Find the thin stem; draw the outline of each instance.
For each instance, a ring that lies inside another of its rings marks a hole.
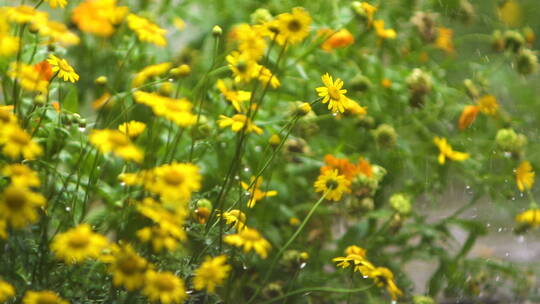
[[[353,293],[362,292],[367,290],[374,286],[370,285],[362,288],[353,289],[349,289],[329,287],[312,287],[304,288],[293,291],[286,294],[272,299],[261,303],[262,304],[266,304],[273,303],[277,301],[281,300],[293,295],[311,292],[319,292],[342,293]]]

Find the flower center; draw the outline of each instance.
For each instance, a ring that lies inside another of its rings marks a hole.
[[[172,185],[179,185],[184,182],[184,175],[177,171],[173,170],[170,170],[166,172],[163,177],[166,183]]]
[[[294,32],[299,32],[302,26],[300,22],[296,19],[294,19],[289,22],[287,27],[289,31]]]
[[[1,110],[0,111],[0,122],[3,123],[8,124],[10,121],[10,115],[7,111]]]
[[[27,201],[25,193],[21,189],[15,188],[8,188],[5,192],[5,194],[4,199],[7,206],[12,210],[19,210],[23,208],[27,203]]]
[[[328,88],[328,94],[330,97],[332,99],[338,101],[336,100],[340,100],[341,96],[341,94],[337,88],[333,86],[329,87]]]
[[[241,73],[245,73],[247,70],[247,63],[244,61],[242,60],[237,63],[236,67],[240,74]]]
[[[46,294],[41,294],[37,300],[37,304],[54,304],[58,303],[58,299],[57,296],[51,293],[44,293]]]
[[[79,233],[77,233],[70,237],[70,238],[68,242],[70,248],[80,249],[85,247],[90,243],[90,239],[88,235],[86,235]]]
[[[31,139],[29,135],[25,132],[23,130],[15,129],[10,135],[9,139],[18,145],[22,146],[26,146],[30,141]]]
[[[156,278],[154,283],[157,288],[158,289],[163,292],[170,292],[174,290],[175,286],[171,279],[170,278],[166,276],[160,275],[157,277]]]
[[[339,185],[339,183],[334,179],[330,179],[326,181],[326,187],[331,190],[332,190],[336,189]]]
[[[123,273],[129,276],[135,274],[140,269],[139,264],[137,258],[134,256],[129,256],[125,257],[122,257],[118,262],[118,267],[122,273]]]

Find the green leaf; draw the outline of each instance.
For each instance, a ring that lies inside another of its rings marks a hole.
[[[69,91],[65,97],[62,105],[65,110],[75,113],[78,113],[79,109],[78,91],[76,87],[72,87]]]

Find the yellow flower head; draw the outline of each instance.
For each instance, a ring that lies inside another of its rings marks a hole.
[[[38,217],[37,209],[45,206],[46,200],[40,193],[36,193],[25,187],[12,184],[4,189],[2,193],[0,193],[0,213],[3,219],[14,228],[22,228],[29,224],[37,222]]]
[[[263,130],[252,122],[246,115],[242,114],[236,114],[232,117],[228,117],[224,115],[220,115],[220,119],[218,120],[218,124],[220,128],[225,128],[230,126],[231,130],[234,132],[238,132],[245,128],[247,133],[254,132],[258,134],[262,134]]]
[[[120,131],[116,130],[106,130],[92,130],[89,140],[95,146],[103,153],[107,153],[111,152],[122,158],[126,160],[131,160],[140,163],[143,159],[144,156],[142,151],[131,142],[128,136]]]
[[[534,183],[535,179],[535,172],[534,172],[530,162],[528,161],[522,161],[519,166],[515,171],[516,182],[519,190],[523,191],[527,189],[531,189]]]
[[[187,127],[196,124],[196,116],[191,113],[192,105],[186,98],[178,99],[165,97],[155,93],[151,93],[140,91],[136,91],[134,94],[134,98],[136,102],[151,107],[155,115],[163,117],[173,122],[180,127]]]
[[[169,71],[172,66],[172,62],[162,62],[164,63],[155,64],[144,67],[143,69],[136,74],[132,81],[132,86],[135,88],[142,86],[147,80],[153,77],[161,75]]]
[[[12,165],[5,166],[2,170],[2,174],[6,176],[10,177],[11,184],[22,187],[40,187],[40,180],[38,174],[27,166],[23,164],[10,164]]]
[[[491,95],[484,95],[486,96],[482,96],[478,101],[477,100],[479,108],[482,113],[489,115],[493,115],[497,114],[498,109],[499,105],[495,97]]]
[[[50,42],[57,42],[67,47],[67,46],[76,45],[80,42],[80,38],[74,33],[70,31],[67,26],[63,23],[58,22],[54,21],[43,20],[42,22],[34,22],[33,27],[35,27],[41,36],[50,38]]]
[[[382,267],[377,267],[364,274],[366,275],[374,280],[376,285],[380,287],[386,288],[390,295],[393,300],[397,300],[398,297],[403,296],[403,292],[397,287],[394,281],[394,277],[392,272],[388,268]]]
[[[385,24],[384,20],[376,20],[372,22],[375,29],[377,36],[378,36],[383,39],[394,39],[398,36],[397,35],[396,31],[393,29],[385,29]]]
[[[145,198],[142,203],[138,204],[137,211],[144,216],[150,219],[154,222],[154,227],[160,228],[151,232],[159,234],[165,238],[170,238],[174,239],[175,244],[179,241],[183,241],[187,238],[183,227],[187,213],[185,205],[168,208],[150,198]],[[154,245],[156,251],[160,251],[163,246],[159,246],[156,242]],[[167,245],[165,247],[170,249]]]
[[[224,238],[225,243],[238,247],[242,247],[244,252],[247,253],[253,250],[262,258],[264,259],[266,258],[271,247],[270,243],[265,239],[262,236],[257,230],[247,227],[243,229],[235,234],[226,235]]]
[[[3,303],[12,298],[15,296],[15,290],[13,286],[7,282],[1,279],[0,280],[0,303]]]
[[[3,128],[0,132],[0,145],[3,145],[2,153],[12,159],[17,159],[21,157],[30,160],[34,159],[42,154],[42,149],[37,143],[33,141],[30,135],[22,128],[15,124],[12,124],[1,128]]]
[[[67,60],[59,58],[54,55],[50,54],[47,60],[47,62],[51,64],[53,73],[54,72],[58,72],[58,77],[63,78],[63,80],[67,82],[68,81],[73,83],[78,81],[79,80],[79,76],[75,71],[69,64]]]
[[[154,251],[154,252],[158,253],[165,249],[169,251],[174,251],[178,247],[179,241],[176,237],[172,236],[170,233],[159,226],[155,225],[156,226],[142,228],[135,233],[141,242],[146,243],[150,242]]]
[[[0,24],[0,57],[7,56],[11,56],[17,53],[18,49],[19,49],[20,41],[18,37],[12,36],[10,35],[8,30],[7,29],[4,33],[2,29],[2,24]],[[0,11],[0,19],[5,18],[6,18],[4,13],[3,15]],[[0,21],[0,23],[5,22],[6,26],[6,30],[7,28],[7,22],[3,21]]]
[[[248,91],[238,90],[237,91],[229,89],[225,81],[221,79],[219,79],[216,84],[216,86],[221,93],[225,98],[226,100],[230,101],[233,106],[237,112],[243,112],[244,108],[243,103],[251,99],[251,92]]]
[[[128,7],[124,6],[120,7],[116,6],[116,0],[87,0],[82,2],[76,7],[73,10],[71,19],[81,31],[91,33],[99,36],[106,37],[111,36],[115,30],[115,25],[121,23],[129,11]]]
[[[242,188],[243,188],[248,191],[249,195],[249,200],[247,204],[248,208],[252,208],[255,206],[256,202],[265,198],[266,197],[270,197],[275,196],[279,193],[278,192],[274,190],[266,191],[261,191],[260,189],[260,185],[261,187],[263,181],[262,177],[256,178],[258,179],[254,182],[255,178],[256,177],[251,177],[251,183],[254,183],[254,184],[251,188],[249,184],[242,182],[241,183]]]
[[[448,53],[453,53],[454,51],[453,36],[453,30],[443,27],[438,27],[438,34],[435,43],[436,46],[441,49]]]
[[[118,126],[118,130],[123,133],[129,136],[130,137],[136,137],[142,133],[143,133],[146,127],[145,123],[133,120],[132,121],[126,122]]]
[[[523,212],[519,214],[515,217],[516,222],[525,224],[531,227],[536,228],[540,227],[540,209],[536,208],[534,209],[530,209]]]
[[[51,8],[58,8],[56,7],[64,8],[67,4],[67,0],[45,0],[45,2],[48,2]]]
[[[21,24],[27,23],[40,22],[47,19],[48,17],[46,13],[37,10],[31,6],[25,5],[20,5],[22,6],[10,7],[7,11],[7,18],[9,21]]]
[[[520,25],[522,21],[523,17],[522,8],[518,0],[506,0],[501,2],[501,3],[498,7],[498,15],[501,21],[507,25],[511,27],[515,27]]]
[[[144,283],[146,272],[149,266],[148,262],[136,252],[130,244],[126,244],[119,246],[115,246],[113,252],[111,262],[110,260],[108,270],[113,276],[113,282],[115,286],[122,286],[131,291],[138,289],[144,285]]]
[[[23,299],[23,304],[40,304],[44,303],[51,304],[69,304],[69,302],[63,299],[56,293],[52,291],[27,291]]]
[[[276,88],[278,88],[281,84],[279,80],[276,75],[272,73],[272,71],[267,68],[263,66],[259,65],[258,68],[259,69],[257,73],[256,74],[258,75],[258,79],[264,86],[265,87],[270,86],[275,89]]]
[[[148,182],[145,182],[145,187],[150,191],[161,196],[162,200],[169,202],[188,202],[191,198],[192,193],[199,190],[201,186],[201,177],[198,166],[190,163],[180,163],[174,162],[171,164],[167,164],[157,167],[152,170],[152,181]]]
[[[194,275],[193,283],[196,290],[201,290],[206,289],[210,293],[214,293],[216,286],[222,285],[225,280],[228,276],[232,266],[226,264],[227,256],[221,255],[213,258],[207,256],[205,260],[198,269],[195,270]]]
[[[334,112],[339,112],[343,113],[349,105],[349,99],[345,95],[348,91],[342,88],[344,83],[341,79],[337,78],[334,83],[333,77],[327,73],[322,76],[322,80],[325,86],[316,88],[317,93],[318,91],[318,96],[322,97],[322,103],[328,103],[328,109]]]
[[[465,106],[459,119],[458,126],[460,130],[463,130],[471,126],[472,124],[475,120],[480,109],[480,107],[475,105],[469,105]]]
[[[183,303],[188,296],[185,291],[184,283],[181,279],[170,272],[158,272],[151,270],[149,270],[146,275],[146,284],[144,285],[142,293],[146,296],[153,302],[159,302],[163,304],[179,303]]]
[[[324,170],[318,178],[314,185],[316,192],[321,192],[326,193],[325,199],[336,201],[339,201],[344,193],[350,193],[351,191],[350,187],[351,183],[344,175],[338,175],[338,169],[332,170]]]
[[[441,138],[436,136],[435,138],[434,136],[434,142],[437,146],[439,149],[440,153],[438,157],[438,161],[441,165],[445,163],[446,158],[456,161],[462,161],[467,159],[471,156],[470,155],[466,153],[454,151],[450,145],[447,141],[446,138]]]
[[[246,54],[237,51],[233,51],[232,53],[226,56],[226,60],[230,69],[233,73],[234,77],[234,81],[238,83],[245,83],[258,76],[260,67],[251,57]]]
[[[103,249],[109,245],[106,237],[98,233],[94,233],[89,224],[82,224],[65,232],[57,235],[55,237],[51,244],[51,249],[56,257],[68,264],[73,264],[80,263],[88,259],[97,259],[100,255]]]
[[[275,40],[281,45],[288,44],[293,45],[303,41],[309,34],[312,19],[310,15],[303,7],[297,7],[293,8],[291,13],[283,13],[277,16],[277,24],[279,33]]]
[[[16,79],[21,87],[25,90],[31,92],[37,92],[43,94],[47,93],[48,89],[49,82],[41,77],[40,73],[33,66],[22,63],[14,62],[10,64],[10,68],[7,74],[12,78]]]
[[[167,42],[165,35],[167,31],[161,28],[147,19],[134,14],[128,14],[127,19],[128,27],[136,33],[139,40],[146,42],[152,43],[158,46],[166,46]]]
[[[258,25],[254,26],[247,24],[240,24],[233,29],[235,37],[238,43],[238,50],[244,54],[252,60],[257,61],[263,57],[267,45],[266,41],[264,37],[263,27]]]
[[[0,218],[0,239],[4,240],[8,238],[8,233],[6,229],[7,229],[7,224],[5,220]],[[0,303],[2,303],[1,299],[2,295],[2,290],[1,292],[2,287],[0,282]]]
[[[238,231],[243,229],[247,227],[245,223],[247,218],[245,214],[241,211],[237,209],[233,209],[233,210],[220,213],[217,215],[224,218],[227,225],[233,225]]]

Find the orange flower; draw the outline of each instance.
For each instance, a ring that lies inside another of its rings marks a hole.
[[[321,168],[321,173],[330,170],[338,170],[338,175],[344,175],[347,180],[352,180],[359,172],[359,168],[355,165],[349,162],[349,160],[345,158],[337,158],[332,155],[326,154],[324,158],[326,165]]]
[[[344,48],[349,46],[354,43],[355,40],[352,34],[346,29],[342,29],[336,32],[330,30],[324,31],[327,38],[321,46],[322,50],[329,52],[337,48]]]
[[[391,79],[385,78],[381,80],[381,83],[382,87],[386,88],[390,88],[392,85],[392,81],[390,80]]]
[[[40,76],[41,79],[48,81],[52,78],[53,74],[52,68],[50,64],[45,60],[42,61],[34,65],[34,69],[37,71]]]
[[[458,126],[460,130],[463,130],[471,126],[472,124],[475,120],[479,112],[480,108],[479,106],[475,105],[469,105],[464,107],[463,111],[460,116]]]
[[[452,38],[453,38],[453,30],[443,27],[438,27],[438,35],[436,40],[435,43],[436,46],[441,49],[448,53],[453,53],[454,51],[454,46]]]
[[[371,164],[368,161],[361,157],[357,166],[358,170],[358,172],[364,175],[369,178],[370,177],[373,175],[373,172]]]

